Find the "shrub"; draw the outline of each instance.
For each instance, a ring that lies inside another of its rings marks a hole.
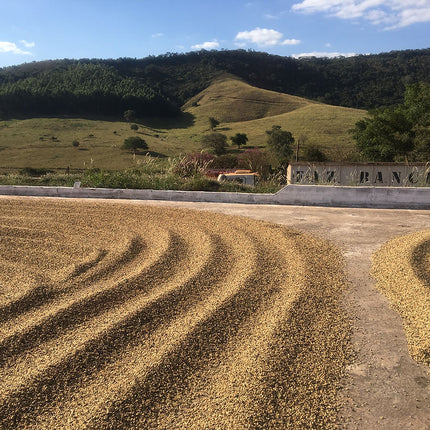
[[[136,112],[133,110],[126,110],[123,115],[125,120],[129,122],[135,120],[136,116]]]
[[[267,153],[262,151],[257,148],[252,148],[246,150],[238,156],[238,165],[240,168],[249,169],[254,172],[258,172],[262,178],[267,177],[270,169],[270,159]]]
[[[206,177],[197,175],[192,178],[185,184],[185,188],[188,190],[193,191],[218,191],[220,187],[220,183],[218,181],[212,180]]]
[[[75,140],[72,142],[73,147],[78,147],[80,145],[79,141]]]
[[[208,148],[212,150],[217,155],[221,155],[226,153],[226,149],[228,145],[227,142],[227,137],[223,134],[214,132],[204,136],[202,139],[202,145],[204,148]]]
[[[238,167],[238,160],[237,156],[230,154],[224,154],[214,158],[212,165],[211,163],[211,167],[223,169],[223,168],[228,169],[232,169]]]
[[[131,124],[130,127],[131,130],[138,130],[138,128],[139,128],[137,124]]]
[[[320,162],[327,161],[327,157],[317,145],[311,144],[306,146],[303,150],[303,156],[305,161],[311,161]]]
[[[93,169],[87,172],[86,173],[82,180],[84,186],[98,187],[113,188],[144,188],[142,185],[141,175],[137,174],[131,170],[118,171],[112,172],[107,172]]]
[[[42,168],[38,168],[26,167],[22,169],[21,169],[19,173],[24,176],[34,176],[32,177],[47,175],[45,174],[53,173],[53,171],[48,169]]]

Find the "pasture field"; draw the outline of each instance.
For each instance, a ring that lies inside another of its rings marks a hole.
[[[410,354],[413,358],[430,366],[430,229],[416,233],[396,238],[386,243],[373,256],[372,274],[377,281],[377,286],[388,298],[393,308],[397,310],[402,317],[409,347]]]
[[[139,166],[147,151],[134,155],[121,149],[124,139],[130,136],[139,136],[147,142],[150,154],[163,165],[169,157],[176,157],[182,154],[201,151],[201,138],[210,131],[208,118],[213,116],[221,122],[215,131],[225,134],[229,139],[237,133],[246,133],[249,140],[247,147],[265,148],[267,143],[266,131],[277,125],[291,132],[296,139],[304,140],[306,144],[318,145],[331,160],[343,161],[357,159],[354,141],[349,133],[357,121],[363,118],[366,112],[361,110],[327,105],[294,96],[256,88],[226,74],[182,106],[182,115],[176,118],[143,118],[138,121],[138,130],[130,130],[130,123],[116,119],[84,118],[31,118],[0,121],[0,167],[17,168],[31,167],[40,168],[77,168],[81,169],[96,168],[108,170],[117,170]],[[237,147],[229,147],[230,152],[237,153]],[[73,146],[74,141],[80,142],[78,147]]]
[[[355,142],[348,131],[354,127],[356,122],[362,119],[366,115],[366,111],[355,109],[329,105],[290,95],[253,87],[235,78],[224,77],[211,85],[184,105],[184,111],[192,115],[195,119],[194,129],[203,132],[208,126],[208,117],[213,116],[221,121],[219,131],[229,136],[239,133],[246,133],[249,139],[248,146],[266,147],[267,139],[266,131],[271,129],[273,125],[280,125],[282,129],[290,131],[296,139],[303,140],[302,147],[306,144],[318,145],[331,160],[344,161],[355,159],[359,156],[355,148]]]
[[[144,429],[223,429],[338,428],[338,392],[350,351],[350,323],[345,315],[342,303],[346,283],[340,251],[328,242],[278,225],[246,218],[182,209],[116,203],[2,198],[0,204],[0,428],[53,429]]]

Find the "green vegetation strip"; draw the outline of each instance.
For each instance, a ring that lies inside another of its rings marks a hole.
[[[183,177],[167,170],[161,171],[146,172],[139,169],[128,169],[121,171],[104,171],[98,170],[72,171],[68,174],[59,172],[49,172],[43,175],[29,176],[22,170],[15,173],[0,173],[0,185],[54,186],[73,187],[75,182],[81,182],[83,187],[92,188],[135,189],[190,191],[232,192],[251,193],[277,193],[283,186],[276,177],[261,181],[255,186],[244,185],[237,182],[219,182],[202,174],[196,174],[189,177]]]
[[[403,319],[404,326],[409,345],[409,351],[413,358],[430,366],[430,230],[420,232],[394,239],[382,246],[373,256],[372,274],[377,282],[377,286],[389,299],[394,309],[398,311]]]

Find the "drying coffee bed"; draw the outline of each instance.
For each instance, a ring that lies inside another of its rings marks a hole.
[[[402,316],[411,356],[417,360],[430,366],[430,230],[416,233],[396,238],[384,244],[373,256],[372,274],[377,281],[377,286],[388,298],[393,306]]]
[[[337,394],[350,351],[350,326],[341,306],[346,284],[342,260],[337,249],[328,242],[275,224],[214,213],[116,203],[4,198],[0,202],[0,428],[95,429],[169,429],[336,428],[338,420]]]

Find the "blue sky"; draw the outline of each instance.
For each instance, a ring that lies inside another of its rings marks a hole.
[[[430,0],[245,0],[56,0],[0,0],[0,67],[41,60],[69,58],[110,58],[127,57],[138,58],[170,52],[186,52],[202,49],[250,49],[286,56],[332,56],[376,53],[407,49],[430,48]]]

